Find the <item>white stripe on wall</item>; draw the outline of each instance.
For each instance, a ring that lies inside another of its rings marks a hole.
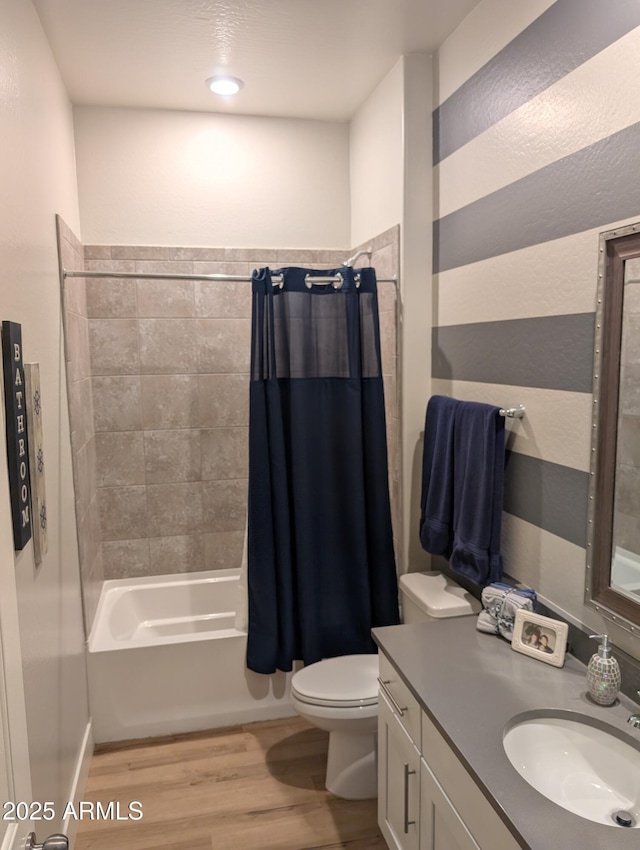
[[[592,230],[489,258],[475,263],[441,272],[435,276],[434,283],[438,295],[434,305],[434,325],[440,326],[574,313],[591,312],[595,310],[595,292],[597,281],[598,255],[598,232]]]
[[[436,180],[440,188],[436,217],[441,217],[614,133],[640,121],[640,101],[637,96],[637,82],[640,77],[640,26],[623,37],[445,159],[435,169]],[[615,69],[616,85],[611,84],[611,69]],[[483,168],[478,170],[478,162],[483,162]]]
[[[441,379],[432,379],[432,394],[448,395],[461,400],[482,402],[503,407],[515,407],[521,404],[526,407],[526,416],[521,420],[506,420],[507,436],[507,448],[529,456],[584,471],[589,471],[591,456],[591,424],[592,398],[591,394],[537,388]]]
[[[556,0],[528,0],[524,3],[511,0],[494,0],[494,2],[480,2],[438,50],[437,63],[440,70],[436,78],[435,105],[439,105],[500,51],[520,32],[528,26],[553,4]]]

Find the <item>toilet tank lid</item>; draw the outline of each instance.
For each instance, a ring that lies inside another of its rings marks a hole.
[[[467,591],[442,573],[435,572],[416,572],[404,574],[399,577],[400,590],[429,616],[435,618],[444,618],[468,615],[479,612],[482,607],[480,602]]]

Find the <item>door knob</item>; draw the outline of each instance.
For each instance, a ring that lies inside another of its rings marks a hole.
[[[47,837],[42,844],[37,844],[35,833],[31,832],[28,836],[25,846],[25,850],[69,850],[69,842],[68,837],[62,834],[53,834]]]

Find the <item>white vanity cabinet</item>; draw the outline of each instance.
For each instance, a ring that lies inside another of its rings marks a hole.
[[[521,847],[448,744],[384,655],[380,653],[380,672],[378,762],[378,821],[381,831],[390,850],[521,850]]]
[[[420,786],[420,850],[480,850],[478,845],[439,784],[423,757],[421,761]]]
[[[380,664],[380,689],[378,707],[378,823],[389,848],[393,850],[419,850],[420,762],[421,710],[416,700],[383,654],[379,656]]]

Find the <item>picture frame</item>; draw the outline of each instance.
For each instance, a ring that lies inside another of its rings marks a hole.
[[[515,651],[520,652],[542,662],[558,667],[562,667],[564,663],[567,643],[568,627],[567,623],[522,609],[516,612],[511,646]]]

